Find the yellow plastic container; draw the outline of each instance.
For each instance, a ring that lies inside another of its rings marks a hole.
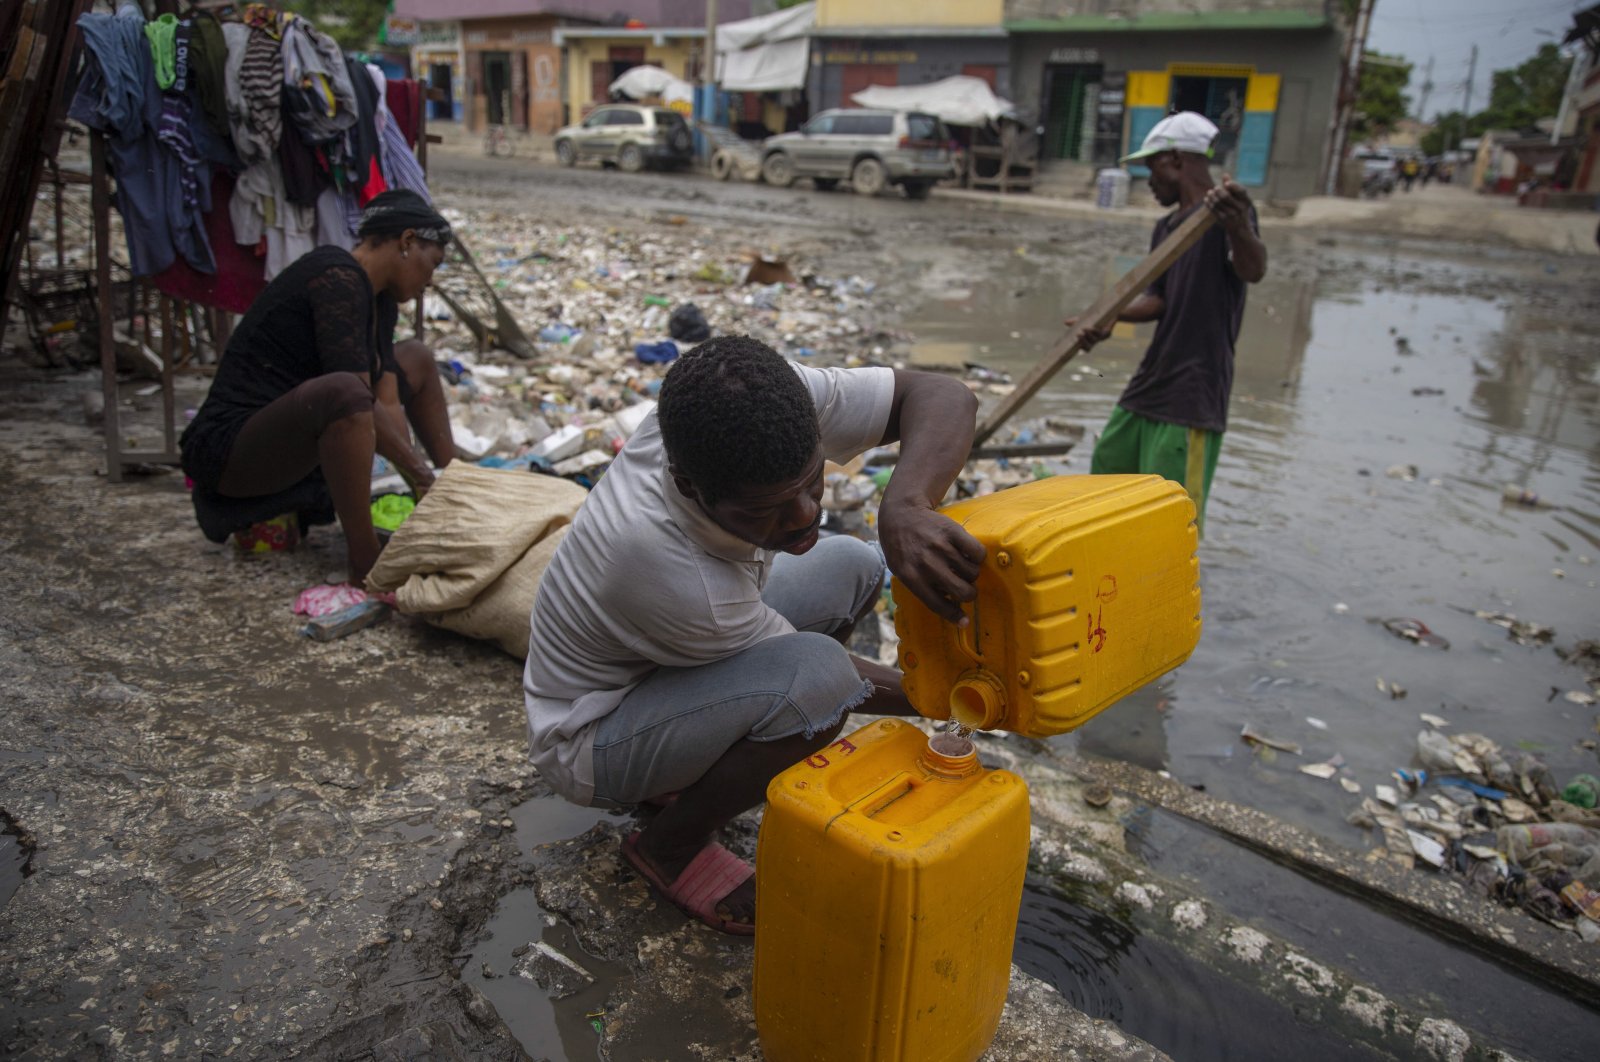
[[[895,618],[905,690],[916,710],[932,719],[952,718],[976,729],[1004,729],[1039,738],[1075,728],[1131,691],[1183,663],[1197,645],[1201,630],[1195,508],[1181,485],[1155,476],[1059,476],[944,507],[943,511],[986,545],[987,555],[977,581],[978,599],[966,608],[971,624],[965,629],[940,619],[910,593],[897,593]]]
[[[972,1062],[993,1040],[1005,1000],[1029,844],[1027,787],[1015,774],[982,769],[966,740],[942,734],[933,741],[910,723],[886,719],[857,731],[773,779],[759,839],[753,1000],[762,1050],[770,1062]]]

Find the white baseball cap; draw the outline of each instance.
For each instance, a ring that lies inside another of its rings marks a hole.
[[[1164,152],[1173,150],[1211,156],[1211,145],[1219,130],[1215,124],[1198,113],[1185,111],[1170,115],[1159,121],[1147,134],[1140,149],[1123,157],[1122,162],[1138,160]]]

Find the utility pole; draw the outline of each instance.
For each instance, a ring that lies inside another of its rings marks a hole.
[[[1459,148],[1460,141],[1465,139],[1467,134],[1471,100],[1476,63],[1479,48],[1474,44],[1471,49],[1469,63],[1469,70],[1464,86],[1464,94],[1461,115],[1461,130],[1455,147]]]
[[[1345,151],[1349,125],[1359,85],[1361,65],[1375,0],[1359,0],[1355,22],[1346,42],[1345,60],[1341,75],[1340,87],[1329,132],[1323,187],[1326,195],[1336,195],[1339,175]]]
[[[716,106],[716,36],[718,0],[706,0],[706,33],[702,49],[697,107],[696,111],[700,120],[707,125],[717,125]],[[708,165],[713,149],[711,141],[696,130],[695,138],[699,153]]]
[[[1432,73],[1434,66],[1434,58],[1431,54],[1426,65],[1423,81],[1420,88],[1420,98],[1417,113],[1418,122],[1426,122],[1426,107],[1428,98],[1433,88]]]

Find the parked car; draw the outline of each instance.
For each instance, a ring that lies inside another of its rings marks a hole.
[[[763,142],[762,175],[768,184],[785,188],[797,178],[810,178],[818,190],[830,190],[847,177],[857,193],[874,196],[893,184],[902,187],[910,198],[925,199],[934,183],[953,174],[950,137],[942,121],[932,114],[869,109],[838,109],[819,112],[798,131],[772,136]]]
[[[558,129],[554,139],[554,148],[558,161],[565,166],[574,166],[579,160],[597,160],[604,166],[614,165],[625,171],[636,172],[649,165],[663,168],[686,167],[693,159],[692,137],[684,116],[663,107],[617,104],[598,107],[580,123]]]
[[[1378,149],[1357,152],[1355,157],[1362,163],[1362,192],[1365,197],[1371,198],[1391,193],[1396,185],[1398,169],[1398,157],[1391,151]]]

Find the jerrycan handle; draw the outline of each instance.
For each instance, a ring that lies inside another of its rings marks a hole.
[[[968,621],[967,626],[953,625],[958,649],[975,664],[981,663],[981,658],[976,641],[979,620],[977,604],[975,600],[969,607],[963,607],[963,614]]]

